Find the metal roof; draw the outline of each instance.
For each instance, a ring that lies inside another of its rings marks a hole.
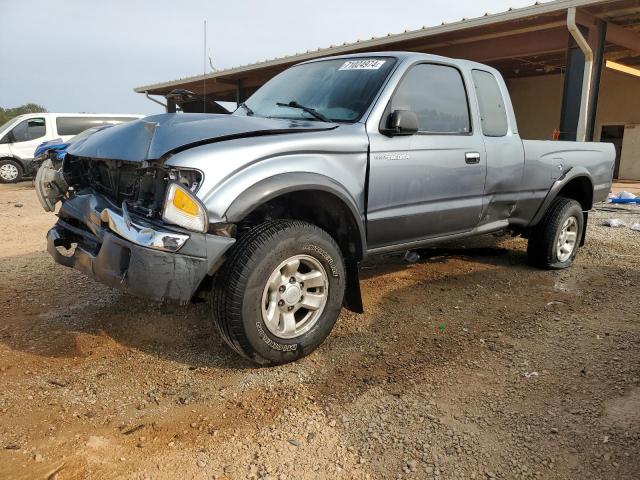
[[[570,7],[578,7],[589,14],[609,20],[625,15],[640,17],[640,0],[557,0],[543,3],[537,2],[533,5],[478,17],[409,31],[343,44],[271,59],[218,71],[134,88],[137,93],[165,94],[175,88],[187,88],[198,92],[204,84],[208,94],[214,94],[221,99],[235,91],[237,80],[248,79],[247,88],[255,88],[290,65],[315,58],[373,50],[403,50],[426,51],[444,55],[483,61],[497,66],[502,60],[517,58],[525,51],[506,47],[504,57],[486,58],[479,54],[474,58],[470,42],[491,42],[496,43],[505,36],[529,45],[540,45],[540,51],[535,53],[540,56],[552,54],[560,61],[566,49],[567,35],[564,12]],[[527,61],[522,61],[523,68],[527,68]],[[533,59],[533,69],[537,60]]]

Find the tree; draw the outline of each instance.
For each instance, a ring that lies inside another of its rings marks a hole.
[[[47,112],[46,108],[40,105],[33,103],[29,103],[16,107],[7,109],[0,107],[0,125],[2,125],[11,119],[19,115],[30,113],[34,113]]]

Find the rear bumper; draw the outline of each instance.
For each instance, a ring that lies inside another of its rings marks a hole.
[[[57,263],[80,271],[99,282],[134,295],[160,301],[169,300],[185,303],[190,300],[207,274],[214,274],[214,268],[220,264],[225,253],[235,240],[230,238],[181,230],[170,230],[177,235],[187,235],[188,237],[177,253],[137,244],[114,233],[100,215],[105,208],[105,199],[97,194],[79,195],[64,203],[60,211],[58,223],[47,233],[47,249]],[[113,219],[115,207],[111,205],[109,213]],[[147,226],[150,231],[153,226]]]

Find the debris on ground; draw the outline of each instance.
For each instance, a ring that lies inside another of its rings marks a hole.
[[[606,226],[614,228],[618,228],[625,227],[626,223],[622,220],[617,218],[612,218],[614,219],[608,219],[603,222],[603,225]]]
[[[614,193],[610,193],[608,197],[610,199],[634,199],[638,197],[634,194],[630,192],[626,191],[620,191],[622,192]]]
[[[548,311],[557,311],[559,306],[562,306],[567,305],[563,302],[559,301],[549,301],[545,306],[545,310]]]
[[[634,194],[630,192],[623,191],[616,194],[609,194],[608,201],[609,203],[620,204],[640,204],[640,198]]]

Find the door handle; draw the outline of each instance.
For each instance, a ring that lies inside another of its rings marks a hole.
[[[465,162],[468,164],[479,164],[480,162],[480,153],[476,152],[467,152],[465,155]]]

